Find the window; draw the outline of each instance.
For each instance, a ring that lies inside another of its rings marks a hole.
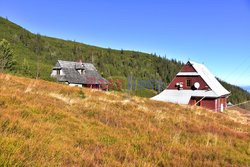
[[[83,74],[81,75],[85,74],[85,70],[83,69],[82,68],[80,74]]]
[[[57,75],[60,75],[60,70],[57,70]]]
[[[191,80],[189,78],[186,82],[186,86],[189,87],[191,87]]]

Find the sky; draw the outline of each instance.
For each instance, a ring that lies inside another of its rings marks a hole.
[[[0,16],[5,17],[34,33],[60,38],[68,40],[73,40],[88,44],[102,47],[118,49],[125,49],[157,54],[185,62],[191,60],[205,64],[214,75],[232,84],[241,86],[250,85],[250,0],[105,0],[37,0],[0,0]]]

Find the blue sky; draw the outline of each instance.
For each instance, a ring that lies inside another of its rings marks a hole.
[[[93,45],[118,49],[126,49],[159,54],[168,58],[174,58],[185,62],[189,59],[203,63],[217,76],[222,79],[233,84],[240,85],[250,85],[250,0],[105,0],[72,0],[68,1],[58,0],[38,0],[34,1],[28,0],[0,0],[0,16],[7,17],[12,21],[35,33],[39,33],[44,35],[73,40]]]

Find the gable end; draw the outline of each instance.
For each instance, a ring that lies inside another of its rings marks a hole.
[[[197,72],[194,68],[191,63],[188,62],[188,63],[183,66],[181,70],[181,72]]]

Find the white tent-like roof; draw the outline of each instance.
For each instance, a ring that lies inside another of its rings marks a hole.
[[[210,91],[204,90],[175,90],[167,89],[165,90],[159,94],[151,98],[153,100],[168,102],[170,102],[180,104],[188,104],[192,96],[197,97],[214,97],[217,95],[213,92],[215,91],[208,90]]]
[[[207,68],[205,65],[201,64],[191,61],[189,61],[193,67],[201,77],[207,84],[211,89],[212,90],[213,90],[218,97],[221,96],[226,95],[231,93],[225,89],[219,82],[215,77]]]
[[[202,64],[197,63],[192,61],[188,61],[193,67],[196,71],[197,72],[180,72],[176,75],[179,76],[183,75],[194,76],[200,76],[206,83],[211,89],[212,90],[187,90],[167,89],[165,90],[159,94],[151,98],[153,100],[168,102],[170,102],[180,104],[188,104],[190,100],[191,97],[209,97],[214,98],[224,96],[230,94],[230,92],[225,89],[219,82],[211,72]]]

